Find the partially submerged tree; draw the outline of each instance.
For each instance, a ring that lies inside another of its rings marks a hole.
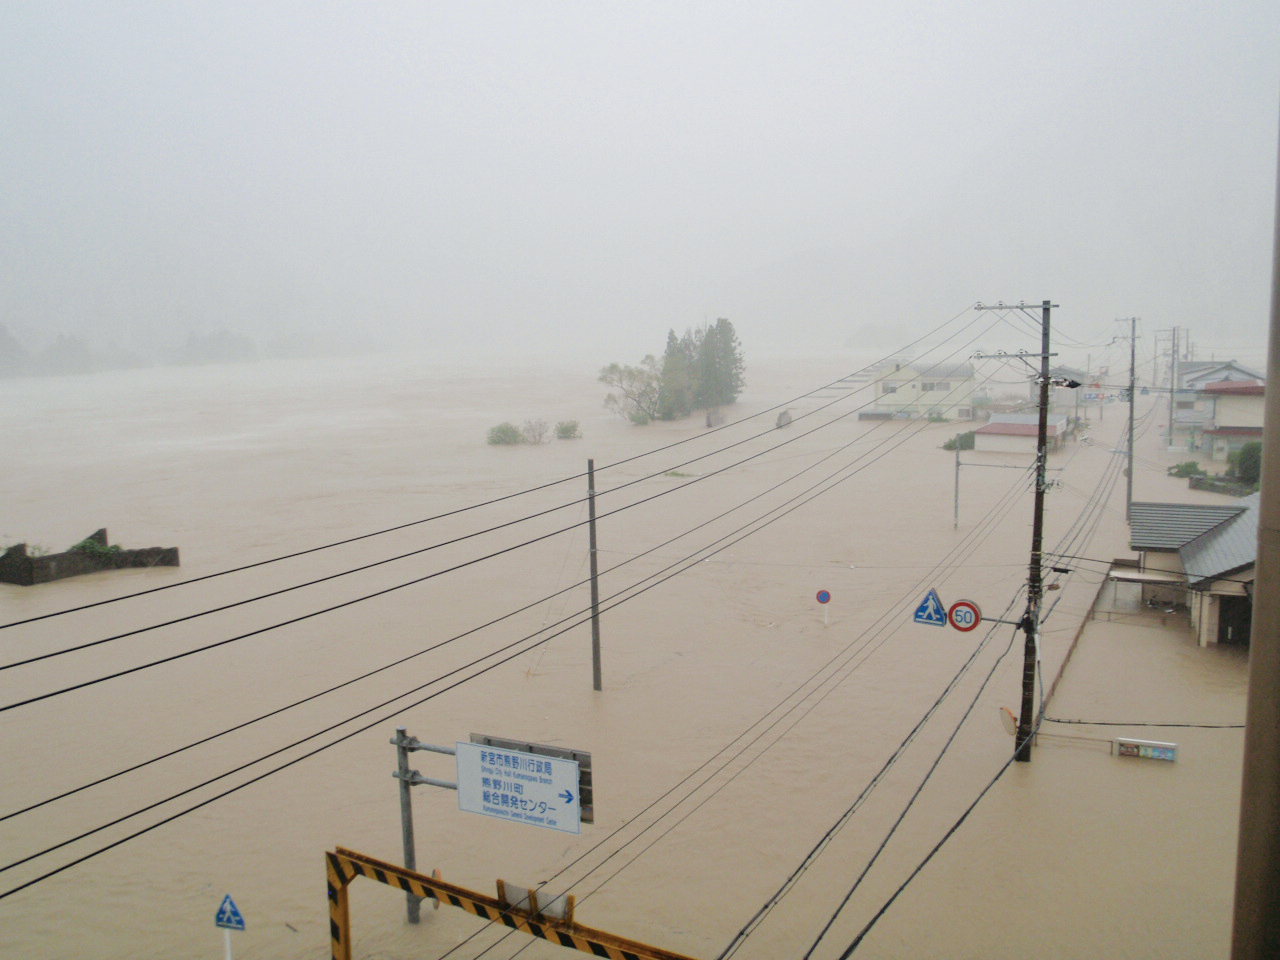
[[[602,370],[599,379],[618,391],[607,396],[605,406],[634,423],[645,423],[654,418],[672,420],[688,416],[696,409],[710,409],[734,403],[745,385],[744,364],[741,347],[731,322],[722,317],[713,325],[690,329],[678,337],[673,329],[668,332],[666,347],[660,364],[652,355],[646,356],[638,368],[613,363]]]
[[[698,352],[698,406],[709,408],[734,403],[745,385],[744,366],[741,347],[732,324],[727,318],[718,318],[716,323],[702,331]]]
[[[652,355],[647,355],[639,366],[622,365],[614,363],[602,368],[598,380],[616,390],[607,395],[604,406],[633,423],[642,425],[657,416],[660,373],[658,362]]]

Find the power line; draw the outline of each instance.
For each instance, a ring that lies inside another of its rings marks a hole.
[[[116,825],[124,820],[156,807],[198,789],[226,776],[239,771],[301,744],[307,740],[346,724],[370,712],[393,702],[462,670],[478,664],[484,660],[510,649],[544,631],[538,631],[533,634],[516,641],[497,651],[492,652],[471,663],[432,680],[400,695],[342,721],[327,728],[240,766],[223,774],[203,782],[139,810],[66,841],[1,868],[0,872],[29,861],[77,840],[82,839],[105,828]],[[200,808],[213,800],[218,799],[273,773],[282,770],[303,759],[339,743],[381,721],[375,722],[343,736],[300,757],[279,766],[274,769],[221,793],[214,797],[193,806],[184,811],[164,819],[121,840],[101,848],[17,887],[11,889],[0,894],[0,899],[58,873],[67,868],[106,851],[123,842],[141,835],[158,826],[168,822],[183,814]],[[810,487],[808,492],[818,490],[804,500],[789,507],[768,520],[758,519],[738,528],[736,532],[744,530],[755,522],[760,524],[753,529],[749,530],[735,539],[722,543],[734,534],[729,534],[717,541],[713,541],[712,546],[719,544],[711,554],[719,552],[772,524],[803,504],[808,502],[847,479],[853,474],[834,480],[825,489],[817,490],[819,486],[835,477],[846,468],[842,468],[823,481]],[[394,716],[398,713],[413,706],[416,706],[443,693],[500,665],[547,642],[574,627],[581,625],[586,620],[579,620],[564,629],[506,657],[495,663],[483,668],[455,683],[434,692],[413,704],[400,707],[389,716]],[[688,558],[693,562],[681,568],[668,573],[647,586],[637,589],[638,584],[634,584],[614,594],[615,601],[604,608],[606,611],[622,603],[633,599],[674,576],[693,568],[697,561],[697,555],[706,551],[710,547],[703,547]],[[885,454],[881,453],[872,462],[879,461]],[[805,494],[801,494],[789,501],[791,503]],[[655,579],[656,574],[644,579]],[[622,595],[630,591],[635,591],[626,596]],[[775,508],[769,512],[775,512],[781,508]],[[665,569],[658,574],[666,573]],[[905,428],[900,434],[906,432]],[[639,583],[646,582],[642,579]]]
[[[420,583],[474,564],[479,563],[533,544],[583,525],[587,521],[580,521],[567,527],[527,540],[515,545],[432,573],[388,588],[277,623],[269,626],[211,643],[90,680],[71,685],[23,700],[0,706],[0,713],[69,692],[146,669],[235,642],[314,617],[328,613]],[[685,488],[713,477],[810,435],[852,414],[853,410],[839,416],[806,432],[798,433],[772,446],[712,472],[693,479],[688,483],[658,493],[601,515],[607,517]],[[173,625],[203,614],[194,614],[156,625],[139,629],[47,654],[8,664],[0,669],[18,666],[103,643],[135,635],[161,627]],[[410,556],[467,539],[478,534],[472,534],[403,555]],[[480,533],[492,532],[515,524],[523,520],[517,520],[497,525]],[[542,512],[532,516],[540,516],[553,512],[571,504],[566,504]],[[637,480],[605,492],[610,493],[634,484]],[[715,452],[722,452],[747,441],[740,441]],[[231,604],[224,608],[238,606],[251,601],[247,600]],[[704,456],[680,465],[681,466],[706,458]],[[389,561],[380,561],[367,566],[374,566]],[[334,577],[326,577],[314,582],[322,582]],[[762,436],[774,432],[770,430],[757,436]],[[954,388],[947,396],[954,392]],[[276,593],[289,591],[283,590]]]
[[[0,630],[181,587],[299,557],[432,522],[550,488],[586,476],[583,472],[454,510],[303,550],[183,580],[10,622],[0,624]],[[716,433],[766,414],[842,382],[859,372],[863,372],[901,352],[899,350],[848,375],[750,416],[721,425],[709,432]],[[690,437],[602,466],[601,471],[623,465],[679,446],[710,434]],[[968,312],[967,308],[901,348],[907,350],[943,329]]]

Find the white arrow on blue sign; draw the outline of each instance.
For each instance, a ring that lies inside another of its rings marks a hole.
[[[224,928],[243,931],[245,927],[245,922],[243,918],[231,897],[227,894],[219,907],[216,917],[216,926]]]
[[[947,624],[947,615],[935,589],[931,588],[919,605],[916,609],[913,618],[914,622],[942,627]]]

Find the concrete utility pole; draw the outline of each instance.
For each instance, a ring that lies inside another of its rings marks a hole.
[[[1170,376],[1169,411],[1169,422],[1167,446],[1172,450],[1174,433],[1175,397],[1177,389],[1178,371],[1178,333],[1179,329],[1176,325],[1171,332]]]
[[[1035,715],[1035,680],[1038,640],[1039,610],[1043,591],[1042,564],[1043,521],[1047,458],[1047,420],[1050,386],[1050,300],[1042,301],[1041,359],[1038,432],[1032,540],[1028,582],[1028,602],[1023,624],[1025,634],[1021,713],[1017,733],[1017,751],[1014,759],[1020,762],[1030,762]]]
[[[602,690],[601,645],[599,607],[598,562],[595,493],[594,459],[588,459],[589,542],[589,547],[592,643],[593,689],[598,692]]]
[[[1136,378],[1135,369],[1136,326],[1137,318],[1128,318],[1127,321],[1118,318],[1117,322],[1129,322],[1131,328],[1129,337],[1130,347],[1129,385],[1129,411],[1127,452],[1126,521],[1130,520],[1131,508],[1133,500],[1134,442],[1134,422]]]
[[[1280,379],[1280,176],[1278,172],[1267,383],[1265,398],[1263,450],[1257,557],[1250,649],[1250,666],[1231,960],[1268,960],[1280,956],[1280,699],[1275,695],[1280,686],[1280,391],[1275,388]]]
[[[1038,634],[1040,605],[1043,593],[1042,552],[1047,463],[1047,421],[1050,385],[1050,310],[1056,306],[1046,299],[1042,304],[1040,367],[1038,379],[1039,387],[1037,449],[1032,541],[1028,580],[1028,600],[1025,614],[1021,622],[1025,635],[1021,710],[1016,735],[1016,761],[1027,762],[1031,760],[1033,731],[1035,726],[1035,683],[1038,654]],[[1018,309],[1004,304],[989,307],[979,304],[975,309]],[[1078,383],[1072,381],[1066,385],[1078,387]]]

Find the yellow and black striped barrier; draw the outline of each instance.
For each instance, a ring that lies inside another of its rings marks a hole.
[[[347,886],[358,876],[364,876],[403,891],[461,908],[476,916],[572,949],[615,960],[694,960],[688,956],[648,945],[580,925],[572,921],[572,910],[567,911],[569,919],[557,919],[504,903],[500,900],[339,847],[326,854],[332,954],[333,960],[352,960]]]

